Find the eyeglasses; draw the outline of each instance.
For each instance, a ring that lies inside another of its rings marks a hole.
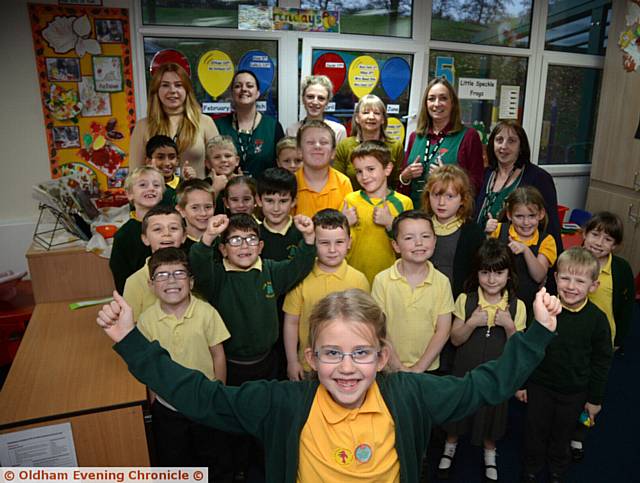
[[[238,235],[229,237],[225,241],[225,243],[231,245],[229,246],[237,247],[241,246],[243,242],[246,242],[248,246],[257,246],[260,242],[260,238],[255,235],[251,235],[244,237]]]
[[[165,271],[157,272],[153,275],[152,280],[155,282],[165,282],[172,278],[176,280],[184,280],[190,277],[190,273],[185,270],[176,270],[172,272]]]
[[[370,364],[375,362],[379,356],[380,352],[371,347],[358,349],[352,352],[343,352],[339,350],[329,348],[317,350],[314,354],[322,363],[335,364],[341,363],[345,356],[350,356],[354,363],[363,364]]]

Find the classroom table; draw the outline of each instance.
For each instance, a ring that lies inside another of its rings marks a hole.
[[[95,320],[99,307],[95,306],[71,311],[66,302],[39,303],[36,307],[0,395],[0,433],[65,422],[71,423],[79,466],[150,466],[143,416],[143,407],[146,403],[146,388],[130,375],[125,364],[113,350],[111,341],[97,325]]]

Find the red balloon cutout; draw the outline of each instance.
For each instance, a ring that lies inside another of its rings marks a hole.
[[[189,76],[191,78],[191,71],[189,62],[186,56],[177,50],[171,49],[167,49],[156,52],[152,59],[150,67],[150,72],[152,77],[158,67],[166,63],[175,63],[183,67]]]
[[[333,53],[323,53],[316,61],[313,67],[313,75],[325,75],[330,79],[333,85],[333,90],[334,94],[338,91],[344,82],[347,73],[346,64],[340,55]]]

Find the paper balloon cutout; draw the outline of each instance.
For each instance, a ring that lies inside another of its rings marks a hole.
[[[348,79],[349,84],[353,93],[359,98],[371,93],[377,84],[379,79],[380,71],[377,62],[370,56],[360,56],[353,60],[349,68]]]
[[[399,119],[394,117],[389,117],[387,127],[385,131],[387,138],[392,139],[401,143],[404,143],[405,129],[403,125]]]
[[[221,94],[225,92],[231,83],[234,73],[234,66],[232,61],[226,53],[219,50],[210,50],[201,56],[197,69],[199,81],[208,94],[215,98],[219,97]]]
[[[175,63],[183,67],[189,76],[191,78],[191,70],[189,62],[186,56],[177,50],[171,49],[166,49],[158,52],[153,56],[150,67],[150,71],[152,78],[158,67],[166,63]]]
[[[411,70],[407,61],[399,57],[393,57],[385,61],[380,74],[381,80],[381,84],[386,94],[394,101],[403,93],[409,84],[411,76]]]
[[[346,64],[340,55],[333,53],[323,53],[316,61],[313,67],[313,75],[324,75],[329,78],[333,86],[333,90],[334,94],[339,91],[340,87],[343,85],[346,75]]]
[[[253,50],[248,52],[243,56],[238,64],[238,70],[247,70],[255,74],[258,79],[260,86],[260,93],[262,95],[269,90],[273,81],[275,73],[275,67],[273,62],[269,55],[264,52],[256,50]]]

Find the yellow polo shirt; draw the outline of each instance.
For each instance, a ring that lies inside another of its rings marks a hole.
[[[387,316],[387,329],[389,338],[402,363],[408,366],[415,364],[422,356],[435,332],[436,325],[438,316],[454,312],[454,303],[450,283],[447,277],[436,269],[431,262],[427,261],[429,269],[427,276],[423,282],[413,289],[404,276],[399,272],[398,265],[402,260],[398,260],[388,269],[381,272],[375,277],[372,288],[372,295]],[[439,368],[439,358],[438,356],[427,370],[434,370]]]
[[[342,204],[345,196],[353,191],[351,181],[343,174],[332,168],[329,168],[329,174],[327,182],[320,192],[315,191],[308,186],[303,174],[304,166],[295,173],[298,187],[296,205],[294,209],[294,214],[302,214],[311,217],[320,210],[327,208],[331,208],[341,210]]]
[[[612,341],[613,342],[615,338],[616,330],[615,320],[613,312],[613,282],[611,269],[612,255],[609,254],[608,260],[600,269],[599,278],[598,276],[599,285],[596,291],[589,294],[589,300],[593,302],[598,308],[604,312],[610,325]]]
[[[180,177],[174,174],[173,179],[168,182],[164,183],[168,186],[175,190],[180,182]]]
[[[375,380],[368,391],[362,406],[355,409],[348,409],[341,406],[334,401],[324,386],[320,385],[316,394],[307,420],[300,435],[299,461],[297,477],[297,482],[338,482],[342,483],[361,482],[400,482],[400,466],[395,446],[395,424]]]
[[[161,309],[159,300],[142,314],[138,323],[138,328],[149,341],[158,341],[163,348],[168,351],[173,361],[191,369],[198,370],[211,380],[215,379],[212,356],[209,348],[221,343],[231,337],[218,312],[206,302],[192,296],[190,303],[182,318],[178,319],[173,314],[167,314]]]
[[[549,262],[549,266],[553,266],[557,258],[557,249],[555,241],[551,235],[547,235],[540,245],[539,250],[539,254],[543,254]],[[532,246],[538,244],[539,232],[537,229],[533,236],[528,240],[521,240],[512,224],[509,229],[509,236],[514,240],[522,243],[527,246]],[[503,223],[499,223],[497,229],[489,235],[493,238],[499,238],[501,229]]]
[[[508,310],[508,294],[506,291],[501,300],[496,304],[492,304],[487,301],[481,288],[478,288],[478,305],[487,312],[488,318],[488,327],[495,327],[495,317],[498,310]],[[516,311],[514,323],[517,331],[521,331],[525,329],[526,325],[526,308],[524,302],[518,298],[516,305]],[[456,300],[453,315],[458,318],[465,321],[467,317],[465,310],[467,299],[467,294],[461,293]]]
[[[356,288],[369,293],[371,288],[364,274],[350,266],[344,260],[335,272],[328,272],[321,270],[316,262],[310,274],[290,292],[286,295],[283,306],[283,312],[299,316],[298,333],[299,347],[298,354],[305,371],[311,370],[304,357],[304,349],[308,346],[309,323],[309,316],[316,303],[330,293]]]
[[[126,279],[123,295],[124,299],[132,308],[134,320],[138,321],[141,314],[155,303],[157,298],[153,290],[150,285],[150,280],[148,266],[149,257],[145,260],[145,265]]]
[[[262,223],[265,229],[272,233],[277,234],[283,235],[283,236],[287,234],[287,232],[293,223],[293,219],[290,215],[288,221],[281,229],[276,229],[272,228],[269,224],[269,222],[266,217]]]

